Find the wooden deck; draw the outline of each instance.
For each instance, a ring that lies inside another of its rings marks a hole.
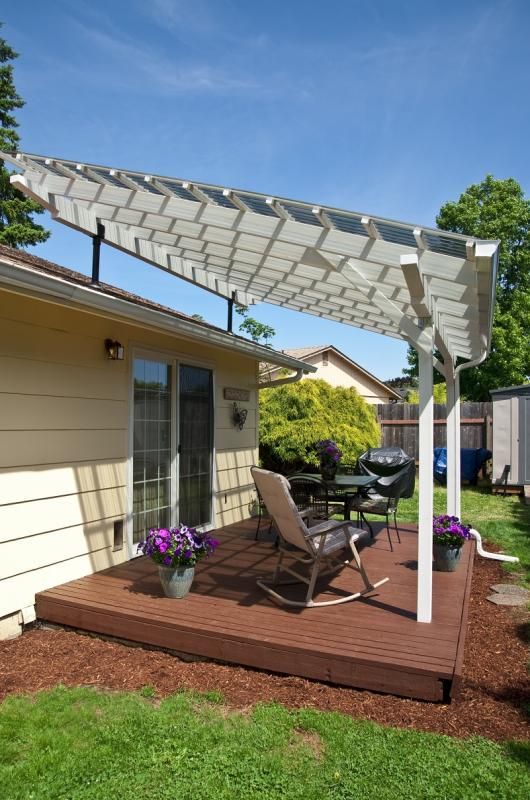
[[[341,605],[309,609],[289,609],[275,605],[256,585],[256,578],[270,575],[275,554],[271,540],[254,542],[255,520],[216,531],[221,545],[212,558],[199,565],[191,594],[181,601],[163,597],[155,565],[143,557],[37,594],[38,619],[186,653],[281,673],[431,701],[447,699],[454,694],[460,680],[473,559],[474,544],[467,543],[457,573],[433,573],[433,623],[415,622],[417,533],[412,526],[401,528],[401,544],[395,543],[391,553],[385,529],[378,533],[373,544],[362,549],[362,559],[372,581],[387,576],[391,579],[366,598]],[[345,568],[330,584],[323,584],[321,599],[361,584],[357,574]]]

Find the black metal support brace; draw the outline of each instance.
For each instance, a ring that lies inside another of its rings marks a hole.
[[[227,331],[231,333],[233,332],[233,310],[235,299],[236,293],[234,290],[230,299],[228,299],[228,312],[227,327]]]
[[[103,223],[97,223],[97,234],[92,237],[93,247],[92,270],[92,284],[99,284],[100,254],[100,247],[105,235],[105,229]]]

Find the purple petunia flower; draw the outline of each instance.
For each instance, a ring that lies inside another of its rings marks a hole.
[[[170,529],[162,528],[151,528],[144,541],[140,542],[136,550],[153,559],[156,563],[168,566],[193,566],[202,558],[211,555],[220,543],[205,533],[198,533],[196,529],[184,525]]]

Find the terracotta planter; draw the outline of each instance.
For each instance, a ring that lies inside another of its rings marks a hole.
[[[462,555],[462,547],[457,547],[440,544],[433,544],[434,568],[436,571],[451,572],[456,571]]]
[[[178,599],[184,598],[189,592],[193,581],[195,568],[194,566],[188,567],[169,567],[162,565],[158,565],[160,579],[164,593],[168,597]]]

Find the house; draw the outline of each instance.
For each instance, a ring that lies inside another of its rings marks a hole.
[[[457,423],[461,372],[486,358],[490,347],[500,241],[480,239],[348,210],[166,175],[158,175],[36,154],[1,152],[0,158],[14,166],[11,184],[47,209],[55,220],[90,237],[94,246],[93,281],[97,282],[99,248],[102,242],[227,299],[230,313],[234,304],[268,303],[405,341],[418,352],[419,396],[422,409],[419,422],[419,516],[417,558],[416,621],[427,624],[433,622],[432,543],[433,487],[432,460],[433,436],[433,352],[440,353],[434,364],[446,379],[448,404],[448,470],[447,513],[460,515],[459,430]],[[274,358],[280,366],[290,367],[284,354]],[[306,363],[296,375],[315,369]],[[262,350],[253,353],[270,362]],[[158,473],[157,480],[164,482],[166,475]]]
[[[279,367],[295,370],[308,367],[297,360],[108,285],[91,283],[90,278],[23,252],[0,246],[1,412],[0,489],[0,638],[18,633],[21,623],[34,620],[34,593],[129,560],[149,527],[178,523],[218,527],[247,518],[254,494],[249,467],[257,461],[258,435],[257,417],[258,365],[265,355]]]
[[[332,345],[321,345],[317,346],[282,350],[285,354],[315,367],[316,371],[303,376],[310,378],[321,378],[333,386],[352,387],[370,404],[384,404],[401,400],[401,395],[388,386]],[[278,379],[282,373],[282,367],[273,367],[263,370],[262,381]]]

